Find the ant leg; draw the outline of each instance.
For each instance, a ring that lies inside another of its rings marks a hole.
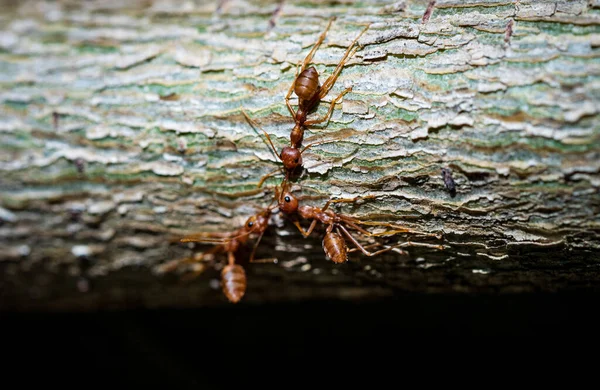
[[[311,62],[314,55],[316,51],[321,44],[323,42],[330,27],[335,17],[331,17],[325,30],[322,32],[317,41],[303,62],[300,71],[300,73],[305,70],[306,66]]]
[[[183,237],[178,240],[180,242],[190,242],[213,243],[221,243],[228,242],[231,238],[231,232],[204,232],[202,233],[198,233],[187,235]]]
[[[311,234],[315,227],[317,222],[317,220],[313,220],[308,230],[304,230],[304,229],[297,220],[296,222],[295,220],[294,224],[299,230],[304,237],[305,238],[306,238]]]
[[[321,88],[319,95],[320,98],[325,97],[337,79],[342,69],[345,64],[355,53],[358,49],[358,46],[353,48],[354,45],[363,34],[367,31],[370,26],[368,24],[361,32],[352,42],[349,46],[345,54],[338,64],[336,68],[330,77],[326,79]]]
[[[438,235],[417,231],[407,228],[386,223],[371,222],[367,222],[359,220],[358,219],[342,215],[341,217],[342,221],[352,228],[367,236],[372,237],[377,237],[394,235],[402,233],[408,233],[419,234],[424,235],[430,237],[440,238]],[[381,226],[390,227],[394,230],[387,230],[382,232],[376,233],[372,233],[366,230],[359,226],[359,224],[370,226]]]
[[[365,249],[373,248],[374,247],[381,246],[384,244],[376,243],[374,244],[367,245],[361,246]],[[408,252],[405,251],[396,247],[390,249],[397,249],[400,254],[403,255],[408,255]],[[353,248],[348,250],[348,253],[351,253],[356,252],[360,250],[359,248]]]
[[[373,243],[375,244],[363,245],[361,246],[365,249],[367,249],[372,248],[385,245],[386,244],[377,243]],[[349,253],[355,252],[361,250],[357,248],[353,248],[348,250]],[[399,250],[402,252],[405,252],[401,250]],[[339,231],[338,232],[339,234]]]
[[[355,53],[358,49],[358,47],[353,48],[349,47],[344,57],[337,66],[333,74],[328,77],[323,83],[319,92],[319,100],[325,97],[333,86],[340,74],[343,66]]]
[[[441,250],[445,250],[443,245],[438,245],[416,242],[408,241],[403,243],[393,246],[393,248],[406,247],[423,247]]]
[[[349,217],[350,218],[342,218],[343,221],[350,227],[354,229],[367,236],[372,237],[373,235],[372,233],[368,231],[357,225],[355,220],[353,218]]]
[[[313,200],[322,199],[328,196],[326,195],[303,195],[301,198],[301,200]]]
[[[182,275],[180,278],[181,282],[189,282],[201,275],[206,269],[207,268],[204,264],[200,264],[200,265],[199,269],[193,270],[193,272],[186,274]]]
[[[267,139],[275,155],[281,160],[281,159],[278,154],[276,149],[273,144],[270,137],[267,132],[258,125],[254,120],[249,117],[243,108],[241,110],[243,114],[248,121],[254,128],[258,128],[259,129],[263,132]]]
[[[340,99],[346,94],[351,91],[352,91],[352,87],[348,87],[350,88],[347,88],[334,99],[331,103],[328,111],[326,115],[320,118],[315,119],[313,120],[305,121],[304,126],[308,126],[324,122],[328,123],[331,117],[334,110],[335,106]]]
[[[442,250],[444,249],[444,245],[438,245],[426,243],[408,241],[401,244],[395,245],[391,247],[391,249],[396,248],[415,246],[424,247]],[[373,237],[381,235],[382,234],[373,234],[365,231],[365,235]],[[342,230],[348,234],[350,234],[343,226],[339,225],[338,225]],[[357,228],[361,230],[358,226],[352,226]],[[376,245],[380,245],[382,244],[378,244]]]
[[[260,188],[264,183],[268,177],[270,177],[279,172],[282,172],[282,169],[280,168],[277,169],[263,176],[257,185],[257,188]]]
[[[276,258],[267,258],[263,259],[255,259],[249,262],[252,263],[278,263],[278,259]]]
[[[189,257],[185,258],[179,259],[169,261],[169,262],[162,264],[156,267],[156,271],[160,274],[170,272],[176,269],[179,265],[191,263],[195,261],[193,257]]]
[[[199,233],[183,237],[178,241],[183,242],[196,242],[210,244],[219,244],[218,247],[222,248],[224,244],[228,243],[232,241],[249,235],[255,232],[252,230],[248,231],[239,230],[238,231],[223,233],[216,232],[214,233]],[[239,233],[237,232],[242,231],[242,233],[237,234]]]
[[[249,262],[253,262],[256,250],[264,234],[265,230],[263,230],[257,240],[253,248],[250,258]]]
[[[170,261],[157,267],[157,272],[161,273],[165,273],[170,272],[176,269],[179,265],[201,262],[207,261],[205,259],[206,255],[218,253],[221,248],[220,246],[216,246],[205,252],[199,254],[195,254],[195,255],[191,257],[187,257]]]
[[[338,225],[335,229],[340,229],[344,234],[356,247],[359,250],[364,254],[369,257],[377,255],[391,250],[403,245],[403,244],[388,247],[375,252],[371,252],[367,251],[365,247],[363,247],[342,225]],[[353,251],[352,249],[348,252]],[[407,252],[401,251],[405,253]]]
[[[399,245],[403,247],[415,246],[431,248],[440,250],[444,250],[444,246],[442,245],[437,245],[425,243],[413,242],[409,241]]]
[[[238,198],[256,195],[262,192],[267,190],[262,190],[257,188],[255,189],[244,191],[235,192],[235,193],[217,191],[211,190],[207,188],[203,188],[198,190],[208,194],[215,195],[232,199],[236,199]]]
[[[323,141],[319,141],[311,143],[307,145],[302,149],[300,153],[302,154],[304,151],[313,146],[336,142],[338,140],[325,140]]]
[[[291,114],[294,119],[295,119],[296,115],[296,113],[293,109],[289,101],[291,95],[294,90],[297,78],[299,74],[300,63],[299,62],[296,68],[296,74],[294,80],[291,85],[285,98],[286,103],[287,107]]]
[[[358,231],[371,237],[376,237],[380,236],[393,235],[401,233],[409,233],[422,235],[428,237],[432,237],[438,239],[442,239],[442,234],[429,233],[420,231],[389,223],[383,222],[365,221],[352,217],[345,215],[339,215],[342,221]],[[359,224],[366,226],[387,227],[393,229],[378,233],[371,233],[358,226]],[[374,198],[374,196],[369,196],[366,198]]]
[[[442,236],[440,234],[430,233],[420,231],[396,225],[388,223],[381,222],[361,221],[359,220],[354,222],[367,226],[373,226],[388,227],[394,230],[385,231],[378,233],[370,233],[372,237],[390,235],[402,233],[409,233],[421,235],[428,237],[432,237],[438,239],[442,239]]]
[[[321,210],[321,211],[325,211],[329,206],[330,204],[335,203],[353,203],[358,201],[362,199],[374,199],[375,197],[374,195],[371,195],[363,197],[348,198],[332,199],[328,200],[324,206]]]

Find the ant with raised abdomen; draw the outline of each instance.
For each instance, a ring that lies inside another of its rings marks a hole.
[[[305,238],[309,236],[319,222],[327,226],[322,245],[327,257],[336,263],[343,263],[347,261],[347,254],[359,250],[367,256],[373,256],[394,249],[411,246],[421,246],[439,249],[443,249],[443,246],[424,243],[408,242],[392,246],[373,252],[366,251],[367,247],[382,245],[377,243],[366,247],[361,245],[346,227],[351,228],[369,237],[386,236],[401,233],[414,233],[441,238],[437,235],[415,231],[411,229],[387,223],[371,222],[364,221],[354,217],[336,213],[328,208],[332,203],[354,203],[361,199],[371,199],[375,196],[358,197],[348,199],[344,198],[328,200],[322,208],[306,205],[300,205],[300,199],[293,195],[285,179],[281,191],[277,197],[280,211],[290,217],[295,225]],[[358,225],[389,227],[393,230],[376,233],[371,233]],[[313,220],[307,231],[300,225],[299,219]],[[345,239],[349,240],[356,246],[352,249],[348,249]]]
[[[230,232],[210,232],[194,234],[181,238],[179,242],[194,242],[216,244],[212,249],[195,256],[168,262],[160,267],[160,272],[168,272],[185,263],[200,263],[204,261],[206,256],[221,253],[227,253],[227,265],[221,270],[221,282],[223,292],[230,302],[235,303],[239,302],[246,292],[247,280],[244,268],[236,260],[236,256],[242,245],[246,244],[252,234],[259,234],[250,256],[249,263],[275,262],[275,259],[254,259],[256,250],[268,226],[272,211],[276,206],[270,207],[250,217],[240,229]],[[187,280],[198,277],[206,268],[202,266],[199,270],[195,271],[191,275],[187,275],[183,278]]]
[[[242,112],[251,125],[261,130],[266,137],[276,156],[282,161],[286,174],[286,179],[302,165],[302,153],[309,147],[333,141],[326,141],[309,144],[301,150],[305,127],[329,121],[335,106],[344,95],[351,91],[352,87],[347,88],[338,95],[330,104],[328,111],[325,116],[311,120],[307,120],[308,115],[328,93],[339,76],[344,65],[354,54],[359,48],[353,46],[369,27],[368,24],[351,43],[334,71],[321,86],[319,82],[319,74],[313,65],[307,69],[316,51],[323,41],[335,17],[332,17],[326,28],[321,34],[312,49],[308,54],[301,65],[296,68],[296,76],[285,98],[287,107],[295,121],[295,125],[290,134],[290,145],[283,148],[279,154],[274,146],[268,133],[257,125],[246,113],[242,107]],[[290,97],[293,91],[298,97],[298,108],[295,112],[290,103]],[[266,179],[279,171],[279,169],[262,177],[257,186],[261,187]]]

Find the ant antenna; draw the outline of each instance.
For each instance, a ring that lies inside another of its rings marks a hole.
[[[245,111],[243,107],[242,106],[241,111],[247,120],[253,128],[261,130],[264,134],[267,139],[270,146],[276,157],[281,161],[281,157],[277,154],[277,151],[272,142],[270,137],[267,132],[263,129],[251,118],[249,116]]]

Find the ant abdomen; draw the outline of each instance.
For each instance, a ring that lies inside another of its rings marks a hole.
[[[347,253],[348,252],[346,243],[342,236],[336,232],[327,232],[323,240],[323,247],[326,257],[331,260],[335,263],[342,263],[346,262],[348,258]]]
[[[296,80],[294,90],[295,94],[299,97],[299,100],[304,100],[308,101],[312,100],[317,93],[319,89],[319,82],[318,78],[319,76],[317,70],[313,67],[311,67],[303,71],[302,71]]]
[[[239,302],[245,294],[247,285],[247,280],[245,271],[243,267],[234,263],[233,265],[228,265],[224,267],[221,273],[222,287],[223,292],[230,302],[235,303]]]

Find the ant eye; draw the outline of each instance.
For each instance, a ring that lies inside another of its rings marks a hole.
[[[295,163],[298,163],[299,161],[299,159],[297,159],[296,158]]]
[[[249,221],[247,225],[249,226],[247,227],[251,227],[255,224],[251,221],[250,222]]]
[[[291,200],[289,196],[286,196],[284,199],[285,201],[289,203]]]

